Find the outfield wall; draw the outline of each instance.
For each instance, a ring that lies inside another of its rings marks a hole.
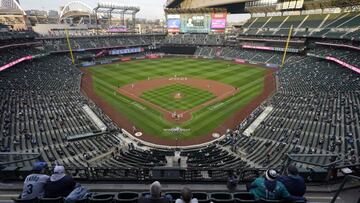
[[[197,48],[196,46],[167,46],[165,45],[160,48],[160,52],[162,52],[166,54],[179,54],[190,55],[194,55]]]

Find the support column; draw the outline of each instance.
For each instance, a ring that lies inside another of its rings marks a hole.
[[[126,10],[122,11],[121,15],[121,19],[122,23],[121,23],[124,27],[125,25],[125,11]]]
[[[135,32],[136,20],[136,14],[134,11],[132,14],[132,28]]]
[[[110,10],[109,13],[109,28],[111,26],[112,20],[112,10]]]

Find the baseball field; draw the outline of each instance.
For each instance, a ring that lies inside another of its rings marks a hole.
[[[151,136],[159,140],[189,140],[216,132],[220,134],[243,118],[237,118],[236,113],[246,107],[263,93],[265,84],[265,78],[273,73],[264,68],[238,64],[228,61],[186,58],[164,58],[151,60],[139,60],[91,67],[86,70],[91,76],[92,88],[97,96],[113,108],[112,114],[119,113],[134,126],[127,130],[131,132],[140,131],[147,137]]]

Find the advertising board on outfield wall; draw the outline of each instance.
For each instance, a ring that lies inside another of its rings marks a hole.
[[[144,50],[144,48],[140,47],[135,47],[137,48],[120,49],[111,50],[109,51],[109,55],[121,55],[125,54],[136,53],[143,52]]]

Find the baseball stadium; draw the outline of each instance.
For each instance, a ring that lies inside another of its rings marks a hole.
[[[160,0],[156,1],[136,0],[125,2],[86,0],[88,1],[57,0],[33,4],[26,0],[0,0],[0,203],[16,202],[37,203],[114,202],[127,203],[310,203],[360,203],[360,0]]]
[[[275,90],[275,80],[273,76],[273,70],[266,70],[265,68],[248,65],[237,64],[233,62],[220,60],[171,57],[167,57],[151,60],[139,60],[92,67],[85,72],[89,75],[83,78],[83,85],[86,90],[92,90],[88,95],[94,95],[93,101],[100,99],[108,104],[109,112],[104,112],[108,115],[119,114],[124,117],[118,122],[127,127],[127,131],[133,133],[141,133],[140,139],[157,144],[170,145],[188,145],[201,144],[214,139],[213,135],[226,133],[227,129],[232,129],[245,118],[265,99]]]

